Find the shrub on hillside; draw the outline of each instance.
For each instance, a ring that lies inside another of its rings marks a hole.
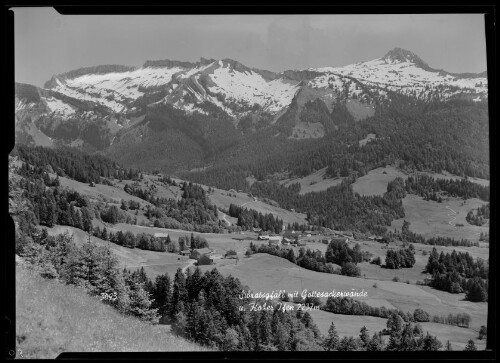
[[[341,274],[344,275],[353,277],[357,277],[361,275],[361,273],[360,269],[356,264],[348,262],[343,264],[341,270]]]

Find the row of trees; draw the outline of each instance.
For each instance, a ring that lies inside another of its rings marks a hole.
[[[154,237],[152,234],[142,233],[136,235],[129,231],[124,232],[120,230],[115,233],[111,231],[108,231],[105,226],[102,230],[98,225],[92,229],[92,235],[105,241],[109,241],[118,245],[130,248],[137,248],[147,250],[162,252],[173,252],[172,250],[171,241],[164,242],[162,239]]]
[[[120,230],[115,233],[108,231],[105,226],[102,230],[98,225],[92,231],[93,236],[125,247],[162,252],[176,253],[188,249],[193,249],[208,248],[209,246],[208,241],[202,236],[191,234],[191,236],[180,236],[177,241],[173,241],[168,234],[165,239],[156,237],[150,234],[142,233],[135,235],[129,231],[124,232]]]
[[[383,306],[381,307],[373,307],[359,300],[348,297],[328,297],[326,304],[320,306],[321,309],[330,312],[337,314],[352,315],[364,315],[385,318],[389,318],[394,315],[398,315],[402,318],[404,322],[434,322],[444,324],[468,327],[471,320],[470,316],[465,313],[459,313],[455,315],[450,313],[447,317],[439,316],[432,316],[427,312],[421,309],[415,309],[413,313],[409,312],[405,313],[401,310],[397,309],[389,309]]]

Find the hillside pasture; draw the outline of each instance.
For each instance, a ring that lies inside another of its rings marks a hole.
[[[60,186],[75,190],[79,193],[88,197],[110,203],[120,203],[122,199],[127,201],[131,200],[139,202],[142,206],[151,204],[137,197],[131,195],[125,192],[122,187],[103,185],[105,184],[96,184],[92,188],[88,183],[84,183],[64,177],[59,177]],[[57,176],[54,174],[49,174],[53,177]]]
[[[400,230],[405,219],[410,223],[410,230],[423,236],[429,238],[436,236],[450,237],[456,239],[467,239],[473,241],[478,241],[481,232],[485,233],[489,232],[489,223],[482,226],[475,226],[468,223],[465,218],[467,214],[470,210],[475,209],[488,203],[475,198],[468,199],[463,206],[461,198],[447,198],[441,203],[430,201],[426,201],[421,197],[413,195],[407,195],[403,200],[403,205],[405,212],[405,217],[392,222],[390,228]],[[452,213],[447,207],[448,205],[456,214]],[[456,224],[463,224],[463,227],[456,226]]]
[[[269,204],[264,202],[255,197],[255,199],[246,193],[234,191],[227,191],[215,188],[214,187],[214,192],[209,194],[209,199],[220,209],[228,210],[230,205],[233,204],[250,209],[253,209],[264,214],[271,213],[276,217],[283,220],[285,225],[294,223],[296,222],[300,224],[308,224],[306,220],[306,214],[294,212]]]
[[[278,182],[284,186],[288,186],[295,183],[299,183],[301,187],[299,194],[303,195],[310,192],[316,192],[323,191],[329,188],[329,187],[338,185],[342,182],[342,178],[326,178],[325,176],[327,168],[323,168],[307,176],[301,178],[289,179],[285,179]]]
[[[352,184],[352,188],[355,193],[366,196],[379,195],[383,195],[387,191],[387,187],[388,183],[398,177],[406,178],[406,175],[400,170],[390,166],[383,168],[377,168],[370,171],[365,175],[359,178]]]
[[[407,174],[397,168],[390,166],[383,168],[378,168],[371,170],[365,175],[357,179],[353,185],[353,191],[362,195],[383,195],[387,190],[388,183],[398,177],[405,179],[409,176]],[[459,180],[463,178],[443,171],[442,173],[418,172],[419,175],[427,175],[436,179]],[[489,180],[476,178],[468,178],[469,181],[485,186],[489,186]],[[369,136],[374,134],[369,134],[366,139],[360,140],[360,142],[368,142]]]

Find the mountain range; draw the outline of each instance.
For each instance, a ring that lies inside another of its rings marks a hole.
[[[257,133],[288,140],[322,138],[337,131],[340,124],[348,122],[355,123],[369,118],[403,102],[407,104],[431,104],[460,100],[478,103],[488,100],[487,72],[456,74],[432,68],[417,55],[407,50],[395,48],[381,58],[340,67],[326,67],[284,71],[280,73],[252,68],[230,59],[215,60],[202,58],[196,63],[169,60],[147,61],[140,67],[109,65],[82,68],[53,76],[42,88],[26,84],[16,83],[15,116],[16,142],[46,146],[65,145],[106,153],[119,159],[126,155],[131,165],[141,165],[141,160],[159,158],[164,161],[160,166],[173,170],[183,170],[206,165],[208,160],[233,148]],[[156,152],[151,156],[152,144]]]

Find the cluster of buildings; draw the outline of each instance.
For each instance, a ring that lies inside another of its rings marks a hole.
[[[279,235],[271,235],[259,233],[258,240],[267,240],[270,246],[303,246],[306,244],[307,238],[321,236],[327,237],[321,240],[322,243],[327,244],[333,239],[341,240],[347,242],[351,239],[353,239],[353,234],[348,232],[330,231],[326,232],[316,231],[286,231],[283,236]],[[254,232],[259,232],[258,229],[254,229]],[[308,240],[311,242],[314,240]]]
[[[213,258],[215,253],[213,249],[207,248],[202,248],[200,249],[195,249],[191,250],[189,249],[181,251],[180,253],[182,256],[186,256],[190,258],[190,259],[194,259],[197,260],[197,265],[209,265],[213,263]]]

